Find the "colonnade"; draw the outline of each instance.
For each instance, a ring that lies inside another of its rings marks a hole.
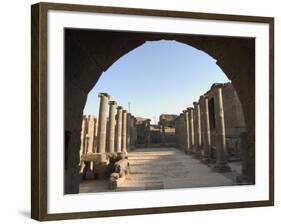
[[[117,101],[111,101],[109,93],[100,93],[99,95],[100,101],[98,119],[90,115],[84,116],[81,129],[81,137],[80,158],[93,154],[97,157],[99,157],[101,161],[107,160],[107,153],[126,153],[135,147],[137,135],[136,134],[136,118],[132,114],[127,112],[122,106],[117,105]],[[85,141],[90,136],[91,142],[90,140],[91,145]],[[95,122],[89,123],[90,120],[94,120]],[[82,158],[81,161],[80,163],[83,163]],[[93,128],[95,131],[91,131]]]
[[[80,171],[81,173],[84,167],[84,163],[83,159],[85,155],[96,152],[97,144],[97,143],[98,121],[96,117],[92,115],[84,115],[83,117],[81,131],[81,135],[80,142],[81,140],[80,149],[80,165],[79,163],[80,169]]]
[[[214,126],[212,127],[215,132],[215,142],[212,144],[215,145],[216,151],[216,163],[213,169],[218,172],[226,172],[231,170],[227,163],[227,158],[226,141],[225,130],[223,102],[222,91],[224,84],[213,84],[210,91],[200,97],[199,101],[193,103],[193,107],[189,107],[180,114],[177,118],[175,122],[176,127],[177,143],[178,147],[183,150],[188,154],[193,156],[193,158],[199,159],[204,163],[210,162],[211,144],[211,134],[210,119],[214,118]],[[209,100],[213,99],[214,105],[214,117],[211,117],[209,111]]]

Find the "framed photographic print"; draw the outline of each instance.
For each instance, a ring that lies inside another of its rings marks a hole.
[[[264,206],[273,206],[274,199],[274,18],[264,17],[125,8],[48,3],[39,3],[32,6],[32,149],[32,218],[42,221],[49,220],[132,215]]]

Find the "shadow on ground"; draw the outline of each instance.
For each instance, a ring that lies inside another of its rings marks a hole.
[[[201,163],[198,159],[194,159],[177,148],[136,148],[136,149],[128,153],[130,164],[130,173],[124,182],[120,184],[116,190],[108,190],[108,180],[93,180],[83,181],[80,185],[80,193],[99,192],[114,192],[125,191],[148,190],[170,189],[185,188],[206,187],[229,186],[237,185],[235,179],[241,169],[241,162],[229,163],[233,171],[226,173],[218,173],[212,170],[212,166]]]

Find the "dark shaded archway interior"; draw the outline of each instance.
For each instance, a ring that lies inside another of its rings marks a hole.
[[[187,44],[205,52],[218,61],[217,64],[232,82],[233,85],[236,90],[242,105],[248,133],[248,148],[243,152],[245,156],[242,162],[242,178],[247,179],[250,183],[255,183],[255,38],[224,37],[161,33],[149,33],[117,31],[88,30],[74,29],[65,29],[65,103],[64,108],[66,141],[65,148],[65,156],[68,160],[65,164],[65,193],[78,193],[79,189],[79,160],[80,134],[83,111],[87,99],[87,95],[96,83],[101,75],[105,71],[116,61],[124,55],[147,41],[166,40],[173,40]]]

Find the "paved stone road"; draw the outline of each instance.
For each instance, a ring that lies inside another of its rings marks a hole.
[[[179,150],[174,148],[139,148],[129,153],[130,167],[131,172],[116,191],[135,190],[169,189],[177,188],[198,187],[211,186],[234,185],[235,181],[234,180],[240,169],[240,164],[236,163],[230,164],[234,171],[224,174],[214,172],[210,167],[191,157]],[[80,193],[106,191],[111,191],[107,189],[107,181],[98,181],[84,181],[80,186]]]

